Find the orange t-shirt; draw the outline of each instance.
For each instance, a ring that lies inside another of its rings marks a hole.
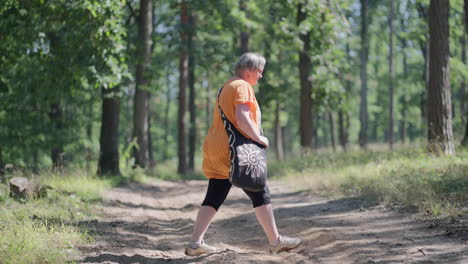
[[[219,179],[228,179],[230,166],[230,154],[227,134],[219,112],[217,100],[214,107],[213,121],[203,144],[203,160],[202,167],[205,177]],[[247,82],[241,79],[232,79],[224,84],[223,89],[219,98],[219,103],[228,120],[239,130],[236,119],[236,105],[246,103],[250,106],[250,117],[259,130],[260,129],[261,117],[260,110],[252,86]]]

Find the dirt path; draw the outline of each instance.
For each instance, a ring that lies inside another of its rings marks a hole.
[[[360,201],[351,199],[331,200],[288,191],[280,182],[271,182],[270,186],[275,213],[280,233],[302,237],[304,241],[300,248],[274,256],[267,253],[266,239],[256,219],[247,196],[239,189],[233,188],[206,235],[205,240],[220,249],[219,253],[194,258],[184,256],[184,245],[189,239],[198,207],[204,196],[207,181],[164,182],[159,181],[149,184],[133,183],[119,188],[115,188],[106,194],[105,218],[93,224],[99,237],[92,247],[84,248],[81,263],[326,263],[338,264],[356,263],[468,263],[468,245],[466,239],[448,237],[442,229],[430,228],[422,223],[380,206],[363,208]]]

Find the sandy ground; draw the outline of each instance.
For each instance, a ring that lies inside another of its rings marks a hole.
[[[227,200],[220,209],[206,235],[204,240],[220,249],[218,253],[197,257],[185,257],[184,246],[189,239],[199,205],[204,197],[207,181],[182,181],[176,182],[156,181],[151,183],[132,183],[106,192],[105,217],[98,221],[89,223],[89,228],[98,235],[93,245],[81,249],[83,253],[80,263],[275,263],[421,263],[468,263],[468,243],[465,232],[457,232],[463,236],[450,235],[448,231],[410,216],[388,209],[381,205],[365,206],[357,199],[332,200],[291,191],[281,182],[270,182],[273,206],[280,234],[303,237],[303,245],[289,252],[283,252],[277,255],[268,255],[265,235],[256,219],[247,196],[240,189],[232,188]]]

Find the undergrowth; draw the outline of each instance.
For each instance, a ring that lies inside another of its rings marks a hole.
[[[77,247],[91,241],[92,237],[88,235],[84,226],[88,220],[96,217],[95,202],[101,199],[103,191],[118,183],[118,181],[108,178],[100,178],[77,172],[72,174],[64,175],[51,174],[45,173],[36,177],[41,183],[49,185],[54,189],[49,190],[47,197],[39,199],[25,200],[18,201],[8,197],[8,186],[0,183],[0,263],[4,264],[41,263],[69,263],[69,259],[75,259],[78,255]]]
[[[443,214],[453,216],[468,213],[466,210],[468,198],[468,151],[459,149],[455,156],[436,156],[427,154],[424,149],[408,148],[394,151],[356,151],[349,153],[314,153],[280,162],[269,162],[269,170],[271,176],[283,179],[300,190],[338,197],[351,196],[357,196],[372,201],[400,205],[407,209],[437,216]]]

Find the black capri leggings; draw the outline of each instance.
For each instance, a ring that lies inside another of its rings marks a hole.
[[[201,206],[211,206],[217,211],[222,204],[225,200],[230,190],[232,185],[228,179],[214,179],[210,178],[206,195],[204,200]],[[270,204],[270,194],[268,186],[265,186],[264,190],[257,192],[253,192],[242,189],[248,195],[252,202],[254,208],[264,205]]]

